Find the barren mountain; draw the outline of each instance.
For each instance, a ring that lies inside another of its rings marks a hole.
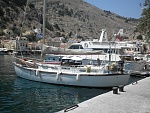
[[[124,29],[124,30],[128,36],[129,37],[134,32],[136,24],[137,24],[138,20],[133,18],[128,18],[120,16],[110,11],[102,10],[96,7],[89,4],[82,0],[47,0],[46,7],[46,33],[47,37],[53,37],[66,35],[67,37],[78,35],[76,36],[81,37],[88,38],[86,37],[98,38],[100,34],[101,29],[107,29],[109,38],[112,38],[114,33],[117,33],[119,29]],[[43,8],[43,1],[39,0],[29,0],[28,7],[26,7],[26,14],[24,14],[26,3],[24,0],[9,0],[11,1],[7,2],[4,0],[0,0],[0,12],[1,12],[0,16],[1,30],[0,35],[2,31],[2,30],[8,28],[6,29],[11,29],[14,33],[12,34],[18,35],[21,29],[24,33],[27,30],[32,30],[36,28],[42,28],[43,16],[42,10]]]

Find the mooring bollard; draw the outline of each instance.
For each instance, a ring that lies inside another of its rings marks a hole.
[[[113,94],[118,94],[118,87],[114,87],[112,88],[113,90]]]
[[[124,92],[124,86],[122,85],[119,86],[119,91],[122,92]]]

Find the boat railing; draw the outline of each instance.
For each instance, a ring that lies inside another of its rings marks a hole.
[[[67,72],[65,73],[70,72],[75,74],[80,73],[99,73],[99,71],[104,69],[104,65],[102,68],[95,67],[97,66],[87,65],[88,66],[84,65],[77,65],[65,66],[51,65],[41,65],[40,68],[46,70],[51,70],[56,71],[60,73],[63,72]]]
[[[14,56],[15,59],[23,59],[21,58],[25,59],[37,61],[42,61],[42,59],[38,59],[33,57],[28,57],[16,56],[18,57]]]
[[[71,71],[73,73],[78,73],[79,71],[79,67],[83,67],[83,65],[73,65],[69,66],[61,66],[59,71],[63,72],[67,71]]]

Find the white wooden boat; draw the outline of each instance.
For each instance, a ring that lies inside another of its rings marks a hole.
[[[122,72],[115,70],[109,69],[109,72],[108,70],[108,66],[104,65],[102,66],[86,65],[82,65],[81,61],[84,60],[82,59],[84,58],[72,56],[74,57],[66,57],[59,63],[54,64],[50,63],[37,63],[35,64],[39,66],[29,66],[26,61],[26,63],[25,65],[14,62],[15,69],[16,73],[16,75],[22,78],[34,81],[42,82],[47,83],[63,85],[79,86],[90,87],[110,87],[122,85],[127,85],[130,75],[127,74],[123,74]],[[36,65],[32,62],[31,63],[32,65]]]

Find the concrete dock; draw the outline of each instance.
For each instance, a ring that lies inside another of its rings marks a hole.
[[[103,94],[78,104],[79,105],[74,106],[74,110],[73,108],[66,109],[58,112],[59,113],[65,113],[63,112],[72,113],[150,113],[150,77],[148,77],[133,83],[124,87],[124,91],[122,92],[118,90],[118,93],[116,94],[112,91]]]

